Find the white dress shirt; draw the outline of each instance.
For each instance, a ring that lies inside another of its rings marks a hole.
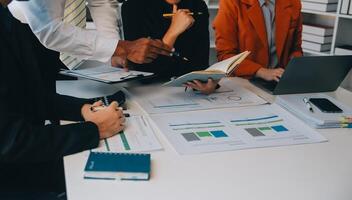
[[[87,0],[88,6],[97,30],[89,30],[80,28],[63,22],[65,4],[66,0],[30,0],[32,1],[25,2],[13,1],[9,6],[11,13],[18,19],[24,23],[28,23],[33,32],[44,46],[52,50],[69,54],[83,60],[96,60],[102,62],[109,62],[116,48],[119,39],[117,22],[118,18],[118,4],[116,0]]]

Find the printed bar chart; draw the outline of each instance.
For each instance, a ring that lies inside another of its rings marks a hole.
[[[228,137],[228,135],[222,130],[217,130],[213,131],[206,131],[196,132],[186,133],[182,133],[182,135],[185,139],[185,140],[189,142],[196,141],[201,141],[203,137],[204,138],[212,138],[216,139],[217,138],[221,138]]]
[[[239,127],[245,126],[248,127],[243,129],[250,135],[254,137],[256,137],[275,136],[275,134],[279,134],[288,133],[289,131],[290,130],[280,123],[284,123],[284,120],[277,115],[271,115],[267,116],[263,116],[254,118],[239,119],[231,120],[230,122]]]
[[[202,153],[264,147],[289,145],[327,141],[326,139],[315,131],[300,121],[295,118],[289,113],[276,105],[261,105],[261,106],[242,108],[234,108],[223,110],[212,110],[184,113],[173,113],[151,116],[156,123],[161,131],[168,139],[178,153],[183,154],[197,154]]]

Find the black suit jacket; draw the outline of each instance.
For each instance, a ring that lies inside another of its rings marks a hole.
[[[159,79],[168,79],[173,76],[179,76],[192,71],[206,69],[209,65],[209,47],[210,43],[209,34],[209,15],[207,6],[203,0],[182,0],[178,5],[178,9],[188,9],[194,12],[202,12],[203,14],[199,16],[194,16],[195,20],[194,25],[179,36],[176,41],[174,47],[181,55],[189,59],[189,62],[183,60],[178,58],[173,58],[165,56],[160,56],[150,64],[139,65],[131,63],[132,67],[137,70],[155,72],[159,77]],[[144,0],[129,0],[124,2],[122,8],[122,14],[124,34],[126,40],[135,40],[144,37],[150,37],[156,39],[162,39],[171,24],[171,19],[163,18],[162,13],[172,13],[172,5],[168,4],[165,0],[152,0],[148,1]]]
[[[83,120],[81,116],[81,108],[83,104],[90,102],[90,100],[73,98],[56,94],[55,87],[55,78],[59,68],[62,64],[59,60],[59,54],[44,48],[33,35],[28,26],[22,24],[11,16],[7,9],[0,7],[0,191],[64,191],[64,177],[62,161],[63,156],[96,147],[99,142],[99,135],[97,127],[94,123],[88,122],[62,126],[58,125],[44,125],[44,121],[52,119],[73,120]]]

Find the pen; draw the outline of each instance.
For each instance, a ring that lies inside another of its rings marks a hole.
[[[304,96],[303,100],[306,105],[307,109],[311,112],[314,112],[311,104],[307,98],[305,97]]]
[[[188,58],[181,56],[182,55],[178,52],[174,50],[176,49],[173,48],[171,53],[170,54],[171,57],[178,57],[182,59],[183,60],[188,62],[190,60]],[[149,36],[146,38],[151,39],[153,39]]]
[[[185,61],[189,61],[189,59],[185,57],[181,56],[182,55],[178,52],[174,50],[172,51],[174,52],[170,53],[171,58],[172,57],[178,57],[184,60]]]
[[[100,110],[102,110],[106,108],[106,106],[97,106],[93,107],[93,106],[90,108],[92,112],[96,112]],[[130,114],[128,113],[124,113],[125,118],[126,117],[130,117]],[[122,109],[120,106],[119,109]]]
[[[172,17],[176,14],[174,13],[165,13],[164,12],[163,17]],[[200,12],[191,12],[187,14],[191,15],[201,15],[204,13]]]

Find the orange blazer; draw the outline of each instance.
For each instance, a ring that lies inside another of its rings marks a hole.
[[[269,61],[269,54],[265,23],[261,7],[258,0],[220,0],[219,10],[213,24],[215,31],[217,56],[219,61],[223,60],[246,50],[252,51],[250,56],[242,62],[233,75],[247,77],[253,76],[261,67],[268,67]],[[275,16],[276,34],[276,44],[279,66],[284,68],[292,57],[302,56],[303,52],[301,47],[302,27],[301,4],[300,0],[276,0]]]

